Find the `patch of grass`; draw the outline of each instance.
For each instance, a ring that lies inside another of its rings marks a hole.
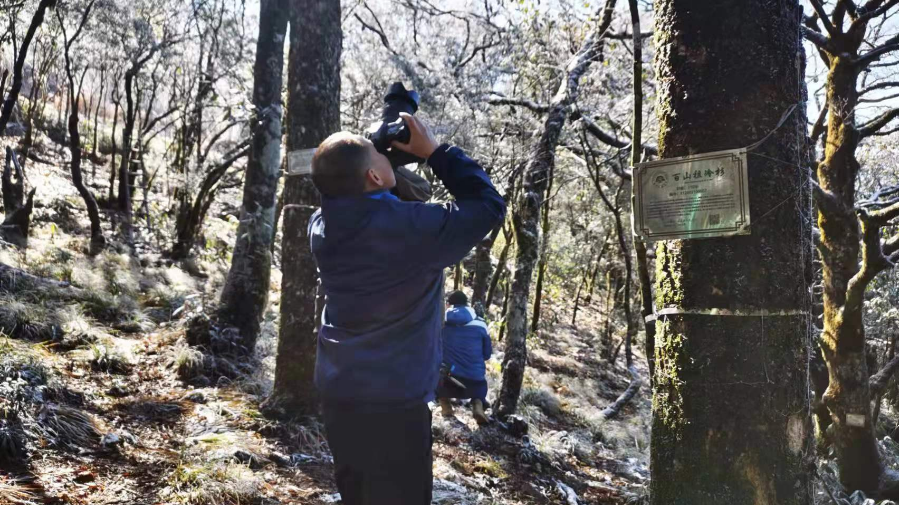
[[[102,435],[98,426],[90,415],[78,409],[54,404],[45,404],[38,413],[35,429],[41,436],[57,446],[73,449],[92,447],[98,443]]]
[[[304,423],[295,422],[287,423],[286,428],[286,433],[289,444],[294,451],[313,455],[324,453],[327,442],[325,437],[324,424],[313,418],[307,418]]]
[[[552,392],[544,388],[532,387],[525,387],[522,392],[520,398],[520,402],[526,405],[532,405],[537,407],[546,415],[552,417],[559,417],[562,412],[562,404],[556,395]]]
[[[4,338],[0,338],[0,398],[8,402],[41,403],[58,397],[60,386],[53,376],[51,370],[44,365],[37,354],[30,347],[18,342]]]
[[[5,410],[2,404],[7,402],[0,400],[0,408],[5,411],[0,413],[0,463],[16,463],[24,460],[26,456],[26,452],[27,438],[20,419],[14,417],[6,418]],[[0,503],[5,503],[1,499]]]
[[[175,356],[174,363],[177,376],[182,380],[187,381],[192,380],[202,375],[204,371],[204,367],[205,359],[203,353],[196,349],[191,347],[184,346],[177,348]]]
[[[129,373],[132,365],[127,358],[122,355],[109,345],[102,343],[91,345],[89,362],[93,370],[117,374],[125,374]]]
[[[58,313],[46,306],[21,301],[11,297],[5,296],[0,298],[0,332],[15,338],[36,341],[46,341],[58,339],[62,336],[62,331]]]
[[[168,488],[162,491],[162,498],[168,503],[175,503],[189,505],[251,505],[264,503],[264,482],[252,471],[244,465],[232,463],[219,462],[208,464],[179,464],[168,479]]]
[[[501,479],[508,477],[508,475],[498,462],[496,460],[488,458],[487,459],[476,462],[474,466],[475,471],[493,477]]]

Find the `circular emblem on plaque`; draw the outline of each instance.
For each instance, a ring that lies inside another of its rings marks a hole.
[[[668,182],[668,176],[663,172],[655,172],[651,177],[651,182],[655,187],[660,188],[667,186]]]

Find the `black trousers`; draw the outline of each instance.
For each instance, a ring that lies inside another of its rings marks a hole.
[[[402,408],[360,404],[327,404],[323,405],[326,434],[334,460],[337,486],[344,505],[430,505],[432,492],[431,412],[425,403]]]

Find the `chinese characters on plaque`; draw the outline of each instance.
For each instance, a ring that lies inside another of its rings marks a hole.
[[[288,152],[288,168],[288,175],[300,175],[311,174],[311,169],[312,159],[316,150],[315,148],[308,149],[296,150]]]
[[[703,238],[749,234],[750,223],[746,150],[738,149],[661,160],[639,164],[634,167],[633,221],[634,233],[645,241]]]

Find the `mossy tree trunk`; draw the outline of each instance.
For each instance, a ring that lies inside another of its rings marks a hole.
[[[753,221],[750,236],[661,242],[657,246],[657,306],[677,310],[658,322],[652,429],[651,504],[805,505],[811,503],[811,481],[807,467],[811,449],[807,368],[810,331],[811,239],[810,192],[805,137],[804,58],[799,32],[802,12],[797,0],[661,0],[655,4],[656,34],[656,69],[659,80],[660,157],[665,158],[748,146],[775,128],[782,113],[799,104],[780,129],[748,156],[749,196]],[[711,315],[709,309],[731,310],[741,315]]]
[[[291,416],[315,413],[317,402],[313,379],[321,304],[316,302],[318,281],[317,270],[311,250],[307,227],[310,217],[320,204],[320,197],[309,174],[291,174],[285,179],[282,254],[283,282],[281,304],[281,324],[273,395],[269,404],[278,406]],[[339,1],[292,0],[291,4],[289,72],[288,151],[315,148],[328,136],[340,129],[340,59],[342,48],[341,6]]]
[[[281,100],[283,73],[284,44],[286,36],[288,4],[285,0],[262,0],[260,5],[259,30],[254,71],[252,138],[246,172],[240,218],[231,266],[221,297],[218,315],[220,324],[236,327],[240,333],[240,343],[249,354],[253,352],[259,332],[261,320],[267,303],[270,283],[272,228],[280,165],[283,108]]]
[[[869,23],[878,18],[887,19],[899,10],[893,1],[872,0],[857,8],[850,3],[838,2],[829,16],[822,5],[813,3],[816,15],[805,20],[804,37],[816,45],[819,55],[829,69],[826,82],[827,106],[811,131],[813,139],[824,134],[823,157],[817,164],[817,183],[815,189],[820,237],[818,246],[823,274],[823,329],[820,346],[827,369],[826,388],[820,398],[829,413],[829,420],[818,416],[819,427],[828,429],[825,440],[834,443],[841,482],[849,490],[859,489],[893,499],[899,496],[899,475],[884,466],[876,443],[871,405],[871,387],[878,388],[880,380],[869,381],[869,377],[883,377],[892,372],[888,367],[873,376],[868,369],[864,323],[864,293],[871,281],[881,272],[892,267],[899,258],[899,236],[881,239],[883,228],[896,225],[899,217],[899,200],[886,188],[866,201],[856,202],[857,178],[861,167],[855,151],[866,137],[892,133],[886,126],[899,116],[899,108],[889,109],[865,123],[857,125],[855,112],[863,94],[876,90],[887,93],[898,87],[895,81],[878,82],[859,89],[859,77],[882,57],[899,50],[899,35],[880,40],[880,22]],[[825,386],[825,380],[817,380],[816,394]]]

